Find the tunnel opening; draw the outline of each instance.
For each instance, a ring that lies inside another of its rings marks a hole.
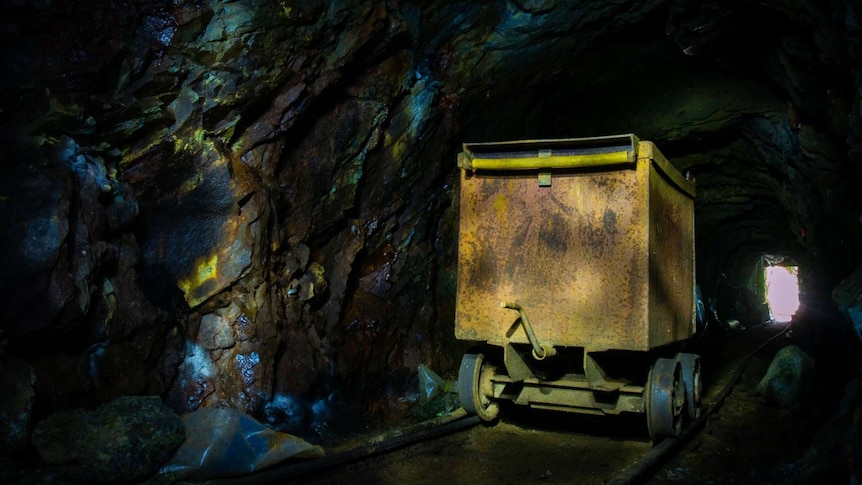
[[[798,276],[799,270],[797,265],[791,263],[789,264],[764,265],[764,279],[766,287],[766,300],[769,311],[770,319],[779,322],[787,322],[791,321],[799,307],[799,285]]]

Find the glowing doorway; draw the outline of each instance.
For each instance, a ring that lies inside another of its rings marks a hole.
[[[790,321],[792,317],[798,309],[799,305],[798,268],[795,266],[768,266],[765,269],[766,291],[767,290],[766,298],[772,318],[777,321],[786,322]]]

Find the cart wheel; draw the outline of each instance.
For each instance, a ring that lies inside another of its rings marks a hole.
[[[681,435],[682,429],[682,416],[685,405],[685,395],[681,377],[681,366],[675,359],[659,358],[649,372],[645,398],[647,421],[650,436],[653,441],[658,441],[667,437],[677,437]]]
[[[683,383],[685,388],[686,408],[687,416],[691,421],[695,421],[700,418],[701,412],[702,389],[700,357],[696,354],[683,353],[677,353],[676,360],[680,363]]]
[[[499,412],[499,404],[490,400],[492,393],[491,382],[495,369],[484,363],[484,353],[468,353],[463,356],[459,372],[458,384],[459,396],[462,407],[469,413],[475,414],[484,421],[490,421],[496,418]]]

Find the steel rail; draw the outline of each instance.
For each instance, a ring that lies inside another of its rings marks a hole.
[[[737,368],[728,383],[710,404],[709,408],[677,438],[666,438],[646,452],[641,458],[621,472],[607,483],[607,485],[625,485],[641,483],[652,475],[659,467],[665,463],[684,445],[693,439],[704,427],[708,418],[719,409],[727,397],[738,383],[749,361],[771,343],[783,335],[791,328],[788,324],[784,329],[764,342],[746,356]]]
[[[279,465],[239,477],[212,479],[197,483],[208,485],[251,485],[279,483],[320,472],[327,469],[359,461],[470,428],[482,422],[477,416],[468,414],[460,408],[452,413],[402,429],[392,430],[367,439],[358,445],[347,448],[338,447],[328,450],[331,454],[321,458]],[[739,381],[749,361],[771,343],[783,335],[790,329],[790,325],[761,344],[753,351],[745,356],[726,385],[713,400],[697,421],[688,426],[679,438],[666,438],[654,446],[639,459],[609,481],[607,485],[627,485],[643,482],[704,428],[708,418],[718,410]]]

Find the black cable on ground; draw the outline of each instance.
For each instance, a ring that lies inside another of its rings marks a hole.
[[[476,416],[468,416],[462,408],[448,415],[434,419],[400,430],[391,431],[369,439],[363,444],[321,458],[267,469],[240,477],[216,479],[202,482],[206,485],[253,485],[272,483],[281,483],[323,470],[357,461],[466,429],[481,423],[481,419]],[[717,411],[740,379],[749,360],[767,346],[790,329],[789,325],[785,329],[766,341],[743,359],[743,363],[737,368],[729,382],[698,420],[690,425],[679,438],[668,438],[654,446],[637,461],[608,482],[609,485],[618,485],[639,483],[648,477],[674,453],[697,434],[705,425],[708,417]]]
[[[476,425],[482,421],[476,416],[469,416],[461,408],[448,415],[420,423],[402,430],[395,430],[367,440],[364,444],[320,458],[284,466],[267,469],[240,477],[210,480],[203,483],[207,485],[258,485],[272,483],[280,483],[306,475],[380,454],[465,429]]]
[[[733,389],[738,383],[748,362],[768,345],[778,338],[782,336],[791,328],[789,324],[782,331],[770,338],[745,357],[742,363],[736,370],[729,382],[698,420],[691,424],[679,438],[667,438],[653,447],[638,460],[628,467],[607,483],[607,485],[624,485],[640,483],[650,476],[654,472],[685,444],[695,437],[704,427],[709,416],[716,412]]]

